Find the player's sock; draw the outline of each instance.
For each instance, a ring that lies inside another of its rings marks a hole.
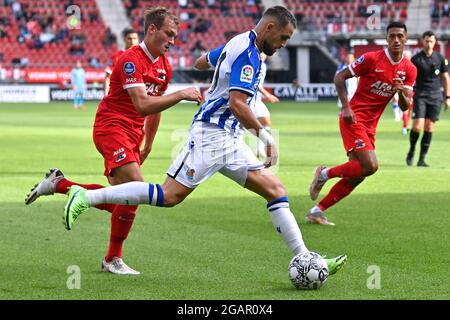
[[[66,194],[69,190],[72,185],[77,185],[89,190],[94,190],[104,188],[104,186],[97,184],[80,184],[69,180],[65,178],[63,178],[56,184],[55,189],[55,193],[57,193]],[[112,213],[115,207],[115,204],[108,204],[104,203],[106,204],[101,204],[95,205],[96,208],[100,210],[104,210]]]
[[[353,160],[351,160],[341,165],[330,168],[327,172],[328,178],[340,177],[349,178],[360,178],[362,175],[362,167],[359,161]]]
[[[101,189],[93,190],[86,190],[86,196],[90,207],[106,203],[115,204],[136,205],[143,204],[149,204],[155,206],[164,207],[164,195],[162,187],[158,184],[151,184],[143,182],[139,182],[135,181],[113,186],[106,187]]]
[[[122,258],[122,251],[123,243],[126,239],[130,231],[136,214],[137,206],[116,205],[111,217],[111,227],[110,240],[109,247],[105,259],[108,263],[115,257]]]
[[[410,148],[409,153],[411,153],[411,154],[415,152],[415,149],[417,141],[420,135],[420,132],[417,132],[413,130],[411,130],[410,133]]]
[[[432,137],[432,132],[424,131],[423,137],[422,137],[421,141],[420,156],[419,161],[424,161],[426,155],[429,149],[431,143]]]
[[[409,114],[408,112],[403,112],[402,118],[403,122],[403,128],[407,128],[406,129],[409,127],[409,123],[410,119]]]
[[[271,201],[266,205],[271,215],[273,225],[284,241],[293,252],[295,254],[303,253],[309,251],[306,247],[303,240],[301,232],[294,216],[290,210],[289,206],[288,197],[282,197]]]
[[[322,212],[334,205],[348,195],[354,190],[354,187],[349,183],[348,179],[344,178],[338,181],[330,190],[328,194],[322,199],[316,207],[322,211]]]

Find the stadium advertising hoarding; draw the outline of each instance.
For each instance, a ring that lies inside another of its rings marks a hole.
[[[50,99],[53,101],[69,101],[74,99],[74,94],[75,96],[74,90],[73,90],[69,88],[51,88],[50,91]],[[84,91],[83,95],[83,99],[86,100],[100,100],[103,98],[104,94],[104,89],[102,88],[89,88]]]
[[[71,68],[59,68],[50,70],[46,69],[30,68],[26,70],[25,78],[28,83],[70,83],[71,77]],[[85,68],[86,81],[89,83],[97,82],[103,84],[105,76],[105,71],[102,69]]]
[[[312,101],[312,102],[324,100],[337,100],[337,92],[334,83],[323,83],[321,84],[303,84],[296,86],[292,84],[270,84],[264,85],[271,88],[273,94],[281,100],[308,101]]]
[[[0,85],[0,102],[16,102],[20,103],[24,102],[31,103],[47,103],[50,101],[49,86],[27,85]]]
[[[308,101],[313,101],[311,102],[326,100],[337,100],[337,92],[334,83],[310,84],[303,84],[296,86],[290,83],[279,84],[267,83],[263,87],[273,94],[281,100]],[[193,85],[183,84],[170,84],[167,93],[169,93],[183,89]],[[209,84],[195,84],[199,87],[204,95],[209,88]]]

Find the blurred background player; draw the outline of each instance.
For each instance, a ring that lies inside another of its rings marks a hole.
[[[134,46],[139,44],[139,37],[137,31],[131,27],[127,27],[122,31],[122,35],[124,42],[125,50],[120,50],[114,53],[111,57],[109,63],[105,70],[106,75],[105,78],[104,90],[104,95],[108,94],[110,86],[110,79],[113,68],[114,69],[115,65],[120,57],[125,51]]]
[[[346,84],[347,96],[349,101],[351,100],[357,88],[358,82],[358,77],[354,77],[346,79]],[[343,70],[353,63],[355,60],[354,54],[350,52],[346,54],[346,61],[340,65],[337,69],[336,74]],[[338,98],[338,106],[340,112],[342,108],[342,103],[339,97]]]
[[[279,99],[266,90],[263,85],[267,72],[267,65],[266,63],[267,55],[262,52],[260,53],[261,63],[261,69],[259,75],[258,86],[258,90],[255,96],[253,96],[250,102],[250,106],[254,114],[265,130],[270,133],[272,124],[269,111],[262,99],[265,98],[271,103],[278,103]],[[205,70],[211,67],[215,67],[218,59],[222,51],[224,46],[221,46],[203,55],[196,60],[194,64],[194,67],[199,70]],[[266,156],[264,143],[258,138],[256,155],[264,159]]]
[[[416,166],[427,167],[430,166],[425,162],[425,158],[430,146],[432,138],[432,133],[435,126],[435,122],[439,120],[439,116],[443,99],[441,91],[442,84],[444,88],[444,95],[445,111],[450,107],[450,81],[448,73],[448,60],[443,57],[440,53],[433,51],[436,41],[436,35],[431,31],[425,31],[422,36],[422,43],[423,49],[412,58],[412,63],[417,67],[418,73],[417,80],[414,89],[415,90],[413,112],[412,116],[413,120],[412,129],[410,133],[410,147],[406,159],[407,166],[412,166],[414,157],[416,144],[422,130],[424,131],[421,141],[420,148],[420,155]]]
[[[407,135],[410,129],[409,128],[410,119],[411,113],[413,106],[414,98],[413,98],[409,106],[408,110],[403,111],[402,116],[402,133],[403,135]],[[409,60],[411,60],[412,56],[412,52],[408,50],[404,50],[404,57]],[[397,102],[398,104],[398,95],[397,92],[394,98]]]
[[[144,12],[144,24],[145,34],[144,41],[121,55],[111,75],[111,85],[109,94],[103,98],[98,107],[94,124],[93,139],[97,149],[104,158],[104,174],[111,185],[132,181],[143,181],[141,166],[150,151],[140,150],[141,143],[145,139],[145,146],[150,145],[154,138],[159,124],[159,113],[183,100],[201,102],[201,95],[198,89],[192,87],[163,96],[172,75],[172,69],[165,55],[173,44],[178,32],[178,18],[162,7],[153,7]],[[102,205],[97,208],[112,212],[110,239],[108,250],[102,261],[102,270],[121,275],[137,275],[140,273],[127,266],[122,259],[122,247],[131,229],[138,206],[118,205]],[[89,189],[104,188],[100,185],[83,185],[66,179],[60,170],[52,169],[43,181],[33,188],[25,200],[26,204],[30,204],[42,195],[51,195],[55,193],[66,194],[72,185],[79,185]],[[145,117],[151,113],[154,117]],[[70,227],[66,222],[66,227],[69,231]]]
[[[81,61],[77,61],[75,68],[72,69],[71,74],[71,86],[74,93],[73,107],[75,110],[78,109],[84,108],[84,93],[87,86],[86,83],[85,71],[82,67]]]
[[[402,121],[402,133],[403,135],[407,135],[409,129],[410,111],[412,108],[413,103],[413,99],[412,98],[411,103],[407,111],[403,111],[399,108],[398,101],[399,97],[397,93],[396,93],[393,98],[392,102],[394,113],[394,117],[396,122],[398,122]],[[404,50],[404,58],[411,60],[412,55],[411,51]]]
[[[385,108],[396,92],[399,94],[399,105],[402,110],[407,110],[411,101],[413,93],[413,87],[417,74],[416,67],[408,60],[403,57],[403,51],[408,38],[406,25],[401,22],[393,22],[388,25],[386,30],[387,34],[386,38],[388,45],[387,49],[366,53],[347,68],[335,75],[335,85],[343,105],[340,118],[340,129],[344,145],[349,161],[343,164],[330,168],[322,166],[317,167],[310,188],[310,196],[312,200],[316,200],[324,184],[330,179],[337,177],[341,178],[323,199],[308,212],[306,220],[312,223],[327,225],[335,225],[324,216],[324,211],[337,203],[352,192],[366,177],[375,173],[378,169],[378,162],[375,152],[375,135],[378,122]],[[358,88],[350,103],[347,97],[345,80],[356,75],[360,77]]]

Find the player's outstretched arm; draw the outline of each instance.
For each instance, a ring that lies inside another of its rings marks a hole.
[[[262,93],[268,100],[271,103],[278,103],[279,101],[279,99],[275,96],[269,92],[261,85],[258,86],[258,91]]]
[[[353,76],[349,69],[346,68],[336,74],[334,78],[334,81],[338,95],[342,104],[342,109],[341,113],[344,120],[348,123],[355,123],[356,119],[355,115],[351,109],[349,105],[347,94],[346,83],[346,79],[353,77]]]
[[[265,164],[266,168],[276,164],[277,162],[278,155],[273,137],[265,130],[261,124],[257,119],[247,103],[248,95],[240,91],[232,90],[230,93],[230,109],[235,117],[236,117],[242,126],[258,137],[266,146],[267,159]]]
[[[207,58],[207,54],[203,54],[203,55],[196,59],[196,60],[193,65],[195,69],[200,70],[208,70],[211,66],[208,61]]]
[[[397,86],[400,88],[397,92],[398,92],[399,99],[398,100],[398,104],[401,110],[403,111],[407,111],[412,101],[413,95],[413,90],[406,88],[405,88],[403,84]]]
[[[173,93],[163,96],[148,96],[144,86],[140,86],[127,89],[128,94],[129,94],[137,112],[141,115],[144,116],[161,112],[173,106],[179,102],[183,100],[192,101],[196,102],[200,104],[202,100],[201,92],[196,88],[192,87],[182,90],[177,91]]]

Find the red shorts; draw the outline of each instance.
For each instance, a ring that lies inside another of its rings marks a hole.
[[[340,117],[340,129],[343,142],[345,148],[348,155],[352,151],[375,150],[375,130],[369,130],[362,122],[352,123],[347,123]]]
[[[101,131],[101,133],[94,131],[93,137],[94,143],[97,149],[104,158],[104,164],[105,168],[104,175],[109,176],[112,169],[122,166],[127,163],[136,162],[140,166],[140,145],[143,139],[143,135],[139,138],[133,137],[128,134],[120,127],[113,127],[109,133]]]

